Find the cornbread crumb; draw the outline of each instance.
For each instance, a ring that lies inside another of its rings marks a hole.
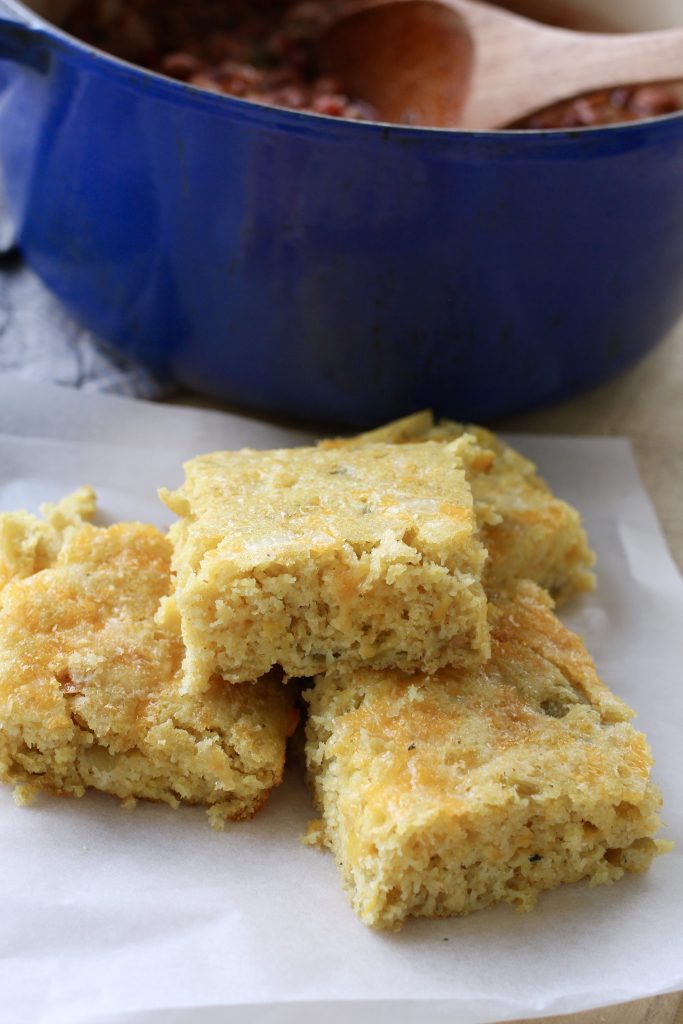
[[[379,928],[398,929],[409,916],[439,917],[464,914],[503,901],[530,910],[541,891],[586,878],[593,886],[614,881],[627,872],[646,870],[655,855],[668,847],[653,838],[659,827],[660,794],[649,779],[651,757],[645,738],[628,723],[632,712],[601,683],[581,642],[554,617],[548,596],[532,582],[520,582],[510,596],[491,606],[491,661],[476,668],[446,668],[433,675],[405,675],[396,671],[332,673],[319,677],[308,694],[307,763],[317,803],[324,818],[327,841],[341,867],[343,883],[354,908],[365,923]]]
[[[476,439],[477,446],[465,451],[465,462],[483,542],[490,555],[483,578],[486,591],[494,593],[507,588],[521,577],[533,580],[550,592],[558,604],[577,594],[595,589],[595,577],[592,570],[596,557],[590,548],[577,510],[554,495],[532,462],[484,428],[443,420],[435,424],[431,412],[423,411],[353,438],[328,440],[321,443],[328,450],[377,443],[416,443],[420,441],[439,441],[449,443],[467,433]]]
[[[327,845],[327,839],[323,819],[316,819],[309,822],[305,833],[302,838],[303,845],[325,849]]]
[[[297,719],[287,687],[267,679],[228,688],[214,678],[200,700],[181,694],[183,646],[178,631],[160,629],[153,619],[160,600],[169,591],[171,544],[153,527],[133,523],[103,529],[89,525],[71,526],[52,565],[39,572],[6,582],[0,608],[0,778],[15,785],[16,802],[26,805],[38,789],[80,797],[88,786],[115,795],[131,807],[137,797],[162,801],[174,806],[181,802],[207,804],[212,826],[221,827],[226,820],[252,816],[282,776],[287,738]]]
[[[472,443],[463,437],[452,444],[370,445],[356,451],[327,451],[311,448],[269,451],[216,452],[187,462],[185,483],[176,493],[162,492],[163,501],[182,518],[172,529],[176,583],[174,599],[163,607],[162,621],[179,613],[186,650],[185,669],[188,689],[199,691],[214,671],[233,682],[259,676],[278,664],[288,676],[307,676],[338,665],[435,669],[446,663],[473,664],[488,656],[486,601],[480,579],[486,553],[478,538],[471,492],[461,463]]]
[[[15,804],[19,807],[27,807],[32,805],[35,801],[37,790],[35,786],[27,784],[14,786],[13,797]]]

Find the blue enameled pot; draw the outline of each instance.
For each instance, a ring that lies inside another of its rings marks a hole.
[[[73,39],[17,1],[2,0],[0,28],[0,157],[7,214],[4,243],[19,245],[29,263],[81,321],[155,370],[197,390],[246,406],[353,425],[368,425],[431,404],[442,414],[482,421],[567,397],[598,384],[637,360],[683,313],[683,114],[620,127],[570,132],[460,132],[351,122],[281,110],[201,91],[127,64]]]

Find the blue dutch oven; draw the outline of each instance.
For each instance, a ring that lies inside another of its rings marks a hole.
[[[5,243],[18,245],[31,266],[81,321],[115,345],[192,389],[248,407],[364,426],[431,404],[439,413],[481,421],[568,397],[626,368],[657,342],[683,312],[683,115],[603,129],[547,132],[465,132],[350,122],[277,109],[201,91],[120,61],[70,37],[21,3],[2,0],[0,28],[0,153],[7,219]]]

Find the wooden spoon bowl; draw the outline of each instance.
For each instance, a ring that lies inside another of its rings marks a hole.
[[[473,41],[460,15],[437,0],[408,0],[399,4],[377,6],[341,19],[323,38],[319,48],[324,68],[342,81],[347,92],[371,104],[383,120],[393,123],[445,126],[457,123],[468,93],[474,57]]]

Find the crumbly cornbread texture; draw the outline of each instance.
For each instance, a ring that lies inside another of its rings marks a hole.
[[[19,577],[24,578],[51,565],[57,557],[69,528],[92,518],[96,509],[96,497],[91,487],[83,487],[54,504],[45,504],[41,506],[42,519],[25,511],[0,514],[0,589],[11,579]]]
[[[435,669],[446,663],[473,664],[488,656],[486,600],[480,580],[486,553],[478,538],[471,493],[461,459],[472,443],[464,437],[452,444],[370,445],[356,450],[326,451],[314,448],[267,451],[216,452],[185,464],[186,481],[177,493],[161,492],[165,501],[182,519],[172,529],[177,580],[175,594],[187,652],[185,666],[188,688],[200,689],[215,670],[233,682],[259,676],[277,664],[290,676],[312,675],[336,665]]]
[[[153,621],[161,598],[169,592],[171,547],[167,539],[152,526],[121,524],[104,529],[87,525],[73,526],[50,567],[5,584],[0,605],[0,778],[17,785],[20,798],[28,799],[38,789],[80,797],[88,786],[125,799],[141,797],[176,805],[180,801],[207,805],[212,824],[253,815],[282,776],[286,738],[297,720],[286,688],[279,682],[265,680],[228,688],[215,678],[201,700],[181,694],[182,643],[178,625],[161,628]]]
[[[595,578],[591,569],[596,559],[589,546],[578,511],[552,493],[532,462],[484,428],[459,424],[446,419],[435,425],[431,412],[424,411],[353,438],[322,442],[327,449],[374,443],[414,443],[420,441],[452,441],[467,432],[476,438],[477,444],[465,452],[467,473],[472,490],[483,543],[490,554],[483,580],[487,591],[495,592],[508,587],[519,578],[531,579],[547,589],[559,603],[577,594],[595,588]]]
[[[476,669],[445,669],[432,676],[363,671],[319,677],[308,695],[307,764],[324,821],[311,825],[310,840],[328,842],[341,869],[345,890],[362,921],[378,928],[397,929],[408,916],[458,916],[502,901],[530,909],[540,891],[585,878],[595,885],[613,881],[628,871],[644,871],[661,846],[652,838],[659,826],[660,794],[648,779],[651,759],[645,738],[629,725],[630,710],[600,682],[582,642],[554,617],[546,593],[532,583],[520,582],[513,597],[492,606],[491,661]]]

